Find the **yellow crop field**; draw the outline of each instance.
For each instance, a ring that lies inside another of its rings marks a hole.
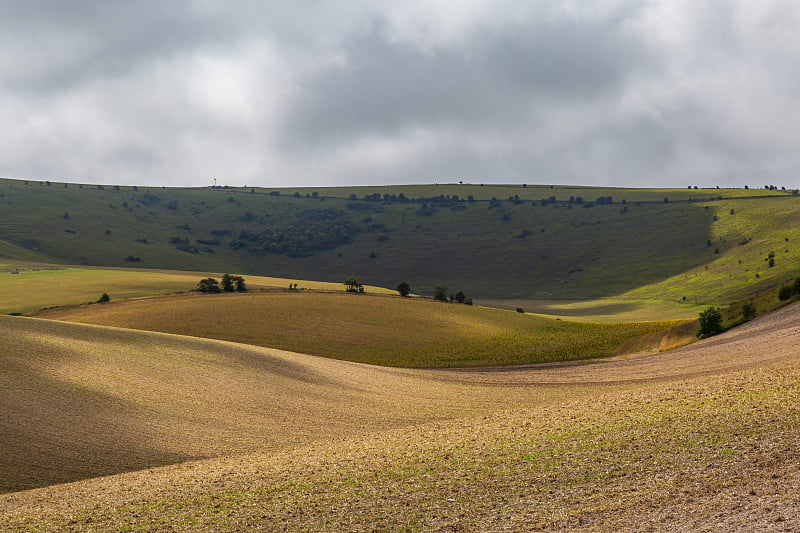
[[[279,291],[229,295],[185,295],[50,311],[39,316],[63,320],[219,339],[371,364],[409,367],[487,366],[607,357],[619,353],[626,344],[641,336],[667,330],[682,322],[673,321],[608,324],[568,322],[507,311],[409,298],[333,293]]]
[[[721,335],[675,351],[585,364],[568,363],[515,369],[407,370],[375,367],[217,341],[15,317],[2,317],[0,412],[2,477],[7,489],[74,479],[78,482],[0,495],[0,530],[9,531],[248,531],[454,531],[530,530],[621,531],[647,530],[792,531],[800,529],[800,455],[795,432],[800,423],[800,357],[796,349],[796,325],[800,309],[797,303]]]

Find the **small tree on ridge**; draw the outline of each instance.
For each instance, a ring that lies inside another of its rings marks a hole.
[[[405,281],[401,281],[396,287],[396,289],[400,295],[400,296],[405,297],[409,296],[411,289],[410,285]]]

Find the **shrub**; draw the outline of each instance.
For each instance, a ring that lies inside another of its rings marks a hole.
[[[793,286],[782,286],[778,292],[778,297],[780,301],[784,301],[790,299],[794,294],[794,290]]]
[[[105,303],[110,301],[110,298],[108,294],[107,293],[103,293],[97,302],[100,303]]]
[[[206,278],[199,281],[198,284],[198,290],[201,292],[217,293],[221,292],[218,281],[213,278]]]
[[[711,336],[722,332],[722,317],[718,308],[714,307],[710,307],[699,314],[697,336]]]

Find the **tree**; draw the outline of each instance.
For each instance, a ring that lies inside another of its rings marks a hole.
[[[714,307],[710,307],[699,314],[697,336],[711,336],[722,332],[722,317],[718,308]]]
[[[199,281],[198,284],[198,290],[201,292],[217,293],[221,292],[218,281],[213,278],[206,278]]]
[[[404,297],[408,297],[411,291],[411,287],[410,286],[406,281],[401,281],[396,287],[396,289],[400,295],[400,296]]]
[[[793,286],[782,286],[778,292],[778,297],[780,301],[784,301],[790,299],[795,293]]]
[[[104,292],[98,300],[98,303],[105,303],[110,301],[110,298],[108,294]]]
[[[466,299],[466,296],[464,292],[460,291],[455,295],[455,301],[456,301],[460,304],[464,303]]]
[[[756,310],[755,305],[751,302],[746,302],[742,307],[741,314],[742,312],[742,317],[745,321],[752,320],[756,315]]]
[[[235,288],[236,292],[247,292],[248,289],[247,289],[244,278],[241,276],[235,276],[234,278]]]
[[[345,280],[344,283],[347,292],[358,293],[365,293],[364,289],[363,284],[356,280],[356,279],[352,277]]]
[[[224,292],[234,292],[234,277],[227,273],[222,276],[222,287],[221,287]]]
[[[438,301],[448,302],[448,298],[446,293],[447,287],[440,284],[435,289],[433,298]]]

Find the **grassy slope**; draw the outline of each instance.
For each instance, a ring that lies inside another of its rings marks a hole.
[[[392,386],[397,378],[421,380],[404,386],[423,386],[408,395],[428,399],[428,406],[457,399],[459,418],[325,441],[289,450],[199,462],[0,497],[5,529],[179,529],[185,531],[218,531],[239,529],[353,531],[380,529],[413,530],[793,530],[800,528],[797,495],[800,490],[796,428],[800,422],[800,364],[791,334],[799,311],[796,305],[740,329],[681,351],[628,361],[610,361],[588,368],[570,366],[502,373],[435,372],[374,374],[369,368],[349,366],[348,377],[380,395],[386,386],[396,413],[404,410],[402,387]],[[482,389],[496,392],[491,416],[469,411],[474,394]],[[359,397],[334,398],[328,408],[340,410]],[[355,415],[359,419],[372,413],[369,403]],[[451,390],[435,392],[427,378]],[[159,402],[172,401],[178,389]],[[561,399],[551,396],[556,391],[566,393]],[[81,326],[52,325],[67,330]],[[309,419],[310,429],[320,419]]]
[[[717,303],[727,302],[765,289],[790,278],[797,277],[800,264],[800,212],[796,198],[788,197],[780,199],[731,200],[707,204],[717,219],[711,226],[711,249],[719,251],[707,265],[699,266],[655,284],[630,291],[624,296],[679,300],[685,296],[689,300]],[[768,267],[768,257],[771,251],[775,253],[775,267]]]
[[[450,185],[317,190],[326,199],[269,195],[270,189],[183,189],[79,188],[2,180],[0,186],[0,238],[73,263],[130,266],[124,259],[129,255],[143,259],[135,266],[220,272],[227,270],[292,278],[336,281],[352,275],[369,284],[391,287],[404,278],[417,293],[426,294],[439,282],[474,297],[540,299],[598,298],[640,291],[627,297],[643,300],[662,298],[719,301],[752,290],[747,283],[737,283],[733,290],[718,288],[719,276],[704,271],[706,264],[717,265],[723,257],[738,261],[740,252],[719,222],[712,220],[715,213],[726,214],[733,205],[747,220],[754,240],[748,247],[756,255],[769,252],[761,249],[784,236],[779,224],[795,225],[797,199],[779,191],[609,189]],[[348,193],[362,196],[371,190],[406,194],[410,197],[473,194],[478,201],[464,204],[464,212],[441,207],[429,216],[418,216],[419,203],[364,203],[366,211],[347,211],[362,230],[352,243],[305,258],[235,252],[228,246],[229,236],[210,253],[191,254],[177,250],[168,241],[173,236],[212,240],[211,231],[227,229],[235,236],[243,229],[252,232],[269,225],[279,225],[299,211],[323,207],[346,210]],[[617,203],[588,209],[558,204],[558,208],[533,206],[531,200],[553,195],[562,201],[579,194],[588,200],[611,195]],[[760,275],[759,283],[780,282],[800,273],[790,261],[778,262],[778,267]],[[661,285],[667,280],[678,280],[688,272],[698,272],[695,289],[687,295]],[[505,200],[515,193],[526,201],[519,205],[503,200],[501,207],[489,210],[485,199],[495,196]],[[158,195],[160,203],[144,206],[144,194]],[[387,233],[366,231],[374,223],[386,225]],[[719,197],[748,198],[703,203],[698,200]],[[772,195],[772,199],[751,199],[752,195]],[[167,208],[173,199],[177,208]],[[254,221],[244,220],[249,212]],[[660,202],[667,195],[671,203]]]
[[[596,324],[569,322],[506,311],[398,297],[323,293],[303,293],[286,291],[237,295],[195,295],[97,305],[77,309],[57,310],[39,315],[48,318],[227,340],[371,364],[408,367],[476,366],[517,364],[611,356],[635,338],[676,326],[675,322],[648,322],[625,324]]]
[[[219,280],[221,273],[148,270],[144,269],[71,267],[56,266],[38,263],[30,263],[20,269],[20,274],[11,274],[14,263],[0,266],[0,313],[28,313],[48,307],[76,305],[96,301],[104,293],[108,293],[113,300],[155,296],[178,292],[186,292],[197,288],[198,281],[203,277],[212,276]],[[333,291],[345,291],[343,283],[332,283],[253,276],[246,276],[245,281],[251,289],[287,288],[290,283],[298,283],[298,288]],[[371,293],[387,294],[395,292],[370,285],[365,289]]]

